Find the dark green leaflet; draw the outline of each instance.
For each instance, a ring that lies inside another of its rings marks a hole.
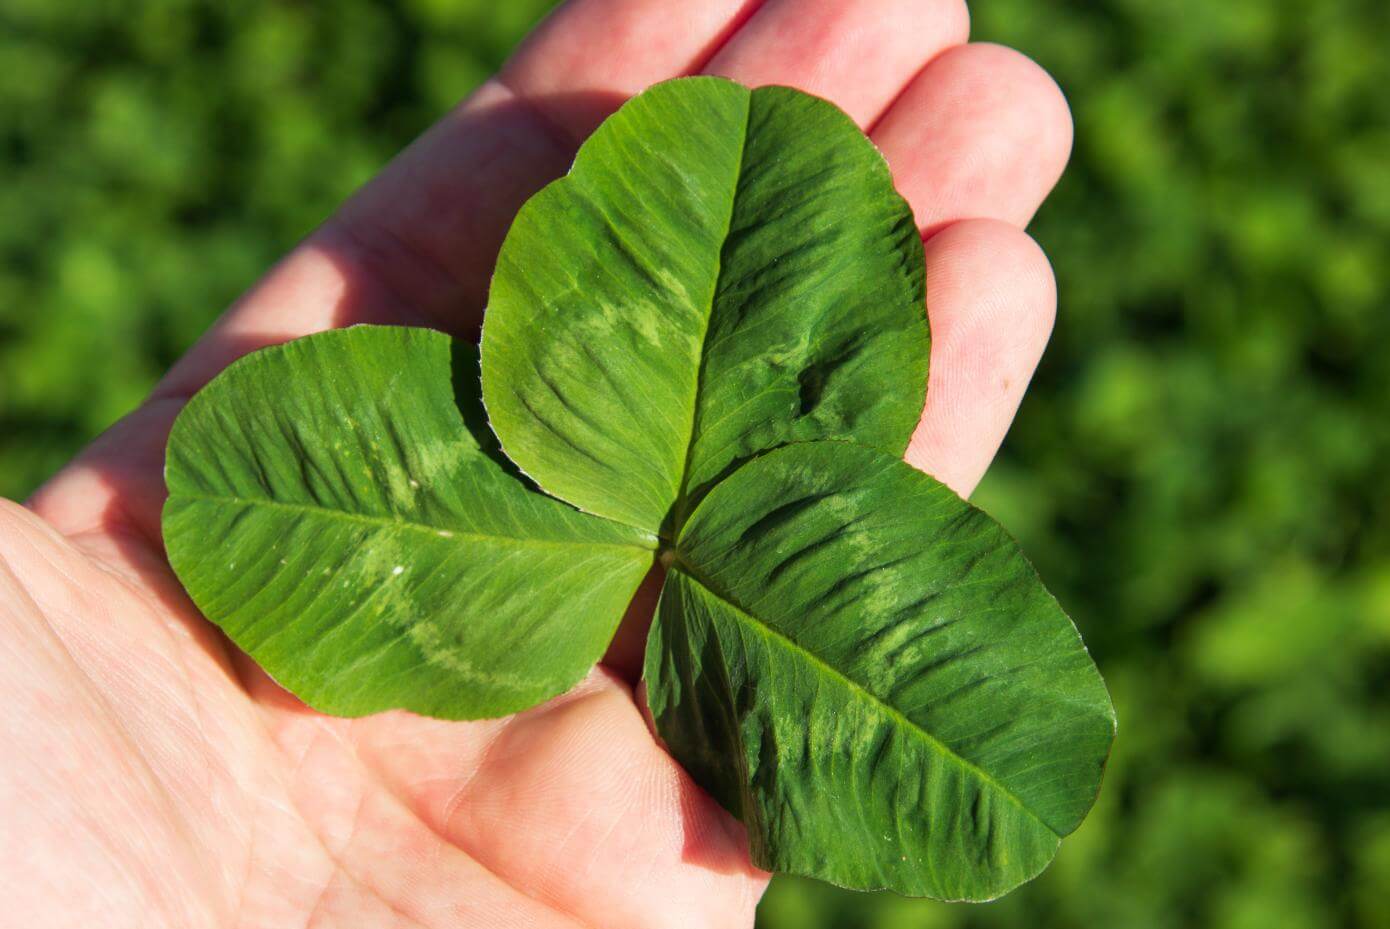
[[[847,886],[953,899],[989,899],[1038,874],[1093,803],[1115,726],[1107,692],[1075,629],[1002,529],[947,488],[891,456],[842,442],[789,446],[747,464],[713,491],[685,527],[649,645],[645,679],[660,733],[679,760],[750,828],[757,863],[766,868],[820,877]]]

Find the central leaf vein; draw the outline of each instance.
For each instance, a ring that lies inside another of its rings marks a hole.
[[[743,130],[739,140],[739,153],[733,177],[733,187],[729,199],[729,210],[715,263],[715,267],[699,340],[700,355],[696,365],[692,392],[690,424],[676,498],[667,530],[671,539],[677,538],[683,524],[690,511],[688,490],[696,436],[700,415],[700,399],[708,358],[707,343],[722,278],[725,261],[724,252],[728,244],[739,197],[752,114],[752,94],[748,93],[746,99]]]
[[[206,502],[236,504],[249,507],[261,507],[353,522],[380,527],[427,533],[436,539],[502,543],[531,547],[570,547],[632,549],[642,553],[656,549],[656,539],[648,535],[645,540],[651,545],[632,543],[547,539],[463,530],[447,525],[433,525],[400,518],[353,513],[345,510],[258,498],[179,491],[171,495],[176,498]]]

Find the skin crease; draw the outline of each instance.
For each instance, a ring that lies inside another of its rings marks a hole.
[[[478,325],[491,263],[510,217],[527,195],[565,169],[578,141],[624,97],[659,79],[707,70],[749,83],[789,83],[839,102],[879,143],[925,230],[934,345],[929,400],[908,460],[968,494],[1000,444],[1049,333],[1056,299],[1047,260],[1021,229],[1063,170],[1072,133],[1065,103],[1052,80],[1018,53],[967,43],[968,13],[957,0],[573,0],[539,28],[502,71],[422,137],[241,298],[170,373],[145,406],[111,429],[23,506],[0,501],[0,883],[7,922],[27,926],[620,928],[748,927],[768,877],[748,864],[741,827],[698,790],[655,742],[624,673],[649,617],[635,608],[610,660],[571,693],[511,719],[449,724],[395,712],[350,722],[313,713],[270,681],[195,613],[165,565],[158,534],[164,440],[182,401],[234,357],[267,344],[355,321],[425,324],[464,333]]]

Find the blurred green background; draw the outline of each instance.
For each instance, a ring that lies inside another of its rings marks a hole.
[[[1042,878],[999,902],[971,907],[855,894],[779,879],[760,911],[764,929],[925,929],[929,927],[1380,927],[1390,925],[1390,211],[1390,6],[1382,0],[1323,0],[1315,5],[1235,0],[976,0],[974,36],[1016,45],[1054,72],[1073,101],[1078,129],[1074,164],[1032,230],[1055,260],[1062,295],[1058,333],[1001,458],[977,498],[1016,532],[1083,631],[1119,704],[1121,732],[1100,805]],[[0,495],[22,498],[82,444],[132,406],[223,306],[395,151],[496,66],[549,1],[283,2],[0,0]]]

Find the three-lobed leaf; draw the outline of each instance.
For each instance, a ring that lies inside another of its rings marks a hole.
[[[360,326],[269,348],[233,365],[190,401],[170,437],[165,535],[171,562],[200,609],[279,681],[322,711],[352,715],[395,707],[451,718],[505,715],[570,687],[601,655],[638,583],[658,554],[670,569],[648,645],[645,673],[657,729],[676,758],[747,826],[757,863],[854,887],[958,899],[990,899],[1039,872],[1093,801],[1114,728],[1108,696],[1074,628],[1000,527],[900,458],[922,407],[928,352],[922,251],[914,223],[879,154],[846,116],[826,102],[786,88],[750,89],[699,77],[660,84],[629,102],[585,143],[570,174],[541,191],[520,212],[501,251],[483,335],[480,394],[477,351],[436,332]]]

